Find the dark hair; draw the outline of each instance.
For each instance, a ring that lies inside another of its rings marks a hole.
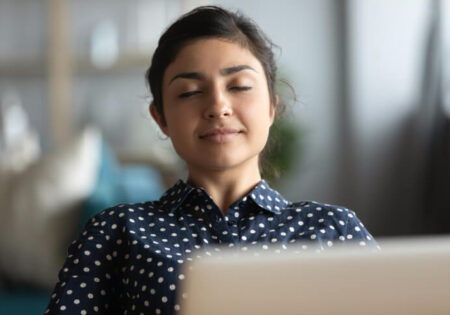
[[[249,50],[260,62],[265,72],[270,98],[273,106],[276,102],[275,84],[277,69],[272,49],[275,45],[271,41],[259,28],[252,20],[238,12],[234,13],[216,6],[201,6],[183,15],[166,30],[160,38],[156,49],[152,58],[152,63],[146,73],[146,79],[153,96],[153,105],[164,120],[164,109],[162,99],[162,82],[165,70],[171,62],[173,62],[180,50],[189,42],[196,39],[207,38],[222,38],[229,41],[238,43]]]

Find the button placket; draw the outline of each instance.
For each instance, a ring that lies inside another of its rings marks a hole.
[[[222,211],[216,206],[214,205],[211,209],[207,210],[207,211],[209,215],[209,219],[212,224],[214,229],[216,232],[218,237],[218,241],[221,243],[233,243],[232,232],[229,225],[228,217],[223,215]]]

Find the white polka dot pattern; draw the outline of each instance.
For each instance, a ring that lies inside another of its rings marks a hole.
[[[56,285],[45,314],[89,314],[93,313],[114,314],[170,314],[180,312],[180,307],[176,302],[176,296],[186,297],[185,293],[177,292],[178,284],[185,279],[185,275],[180,273],[180,266],[186,261],[201,258],[197,249],[206,249],[206,255],[212,255],[220,251],[222,247],[235,247],[244,251],[254,245],[262,251],[272,250],[278,253],[291,247],[321,251],[340,243],[351,242],[363,247],[379,246],[352,210],[311,201],[293,203],[288,201],[263,180],[246,196],[232,204],[225,216],[204,189],[192,187],[180,180],[162,196],[160,200],[130,205],[119,205],[103,211],[91,219],[78,239],[69,247],[67,260],[59,273],[59,281]]]

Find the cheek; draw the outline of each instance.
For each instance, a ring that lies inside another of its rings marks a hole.
[[[183,111],[181,110],[173,111],[169,109],[166,113],[166,119],[168,134],[173,144],[178,147],[183,146],[184,143],[189,143],[191,137],[192,137],[196,127],[196,120],[191,111]]]
[[[251,119],[260,129],[265,129],[270,127],[272,120],[271,111],[271,107],[266,98],[252,99],[252,106],[248,106],[248,104],[242,107],[244,112],[247,119]]]
[[[255,145],[261,149],[264,147],[267,141],[271,124],[270,116],[269,114],[269,110],[263,109],[259,105],[259,108],[255,108],[247,111],[246,116],[246,120],[245,125],[249,128],[250,134],[252,141]]]
[[[191,140],[189,137],[190,133],[186,131],[186,127],[182,126],[181,124],[177,124],[170,127],[169,132],[169,137],[174,149],[180,157],[185,161],[187,156],[191,150]]]

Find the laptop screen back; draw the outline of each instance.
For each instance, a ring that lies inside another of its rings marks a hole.
[[[280,253],[255,251],[239,252],[225,249],[210,256],[204,255],[185,266],[185,278],[179,290],[178,302],[182,315],[223,314],[402,314],[450,314],[450,238],[409,239],[380,242],[381,251],[372,251],[349,247],[338,248],[320,253],[288,250]]]

